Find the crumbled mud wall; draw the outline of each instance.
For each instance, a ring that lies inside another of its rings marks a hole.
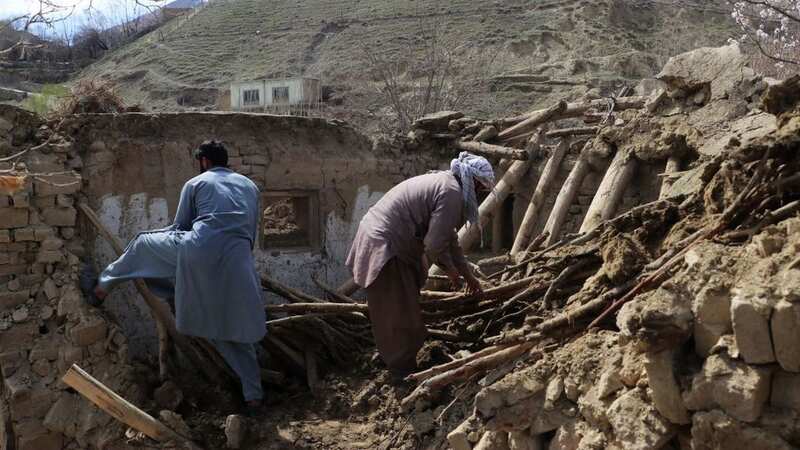
[[[223,140],[229,148],[231,168],[253,180],[263,192],[311,194],[318,208],[315,218],[319,231],[315,244],[301,248],[274,248],[257,243],[255,251],[258,269],[293,287],[309,292],[319,292],[311,277],[333,286],[346,280],[349,275],[344,265],[349,247],[361,217],[390,187],[401,180],[440,166],[435,153],[399,152],[393,144],[374,147],[368,139],[349,126],[324,120],[256,114],[222,114],[210,113],[152,114],[131,113],[118,115],[89,115],[70,118],[61,123],[61,129],[73,139],[82,159],[85,173],[85,194],[105,225],[125,242],[144,230],[162,227],[171,223],[183,183],[200,172],[190,152],[205,139]],[[132,355],[139,356],[151,355],[155,347],[155,329],[146,306],[131,285],[124,285],[110,296],[108,304],[129,336]],[[90,248],[98,269],[113,260],[111,248],[100,237],[95,237]]]

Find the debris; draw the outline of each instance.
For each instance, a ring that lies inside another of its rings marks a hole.
[[[231,449],[239,449],[243,443],[246,431],[244,419],[239,415],[230,415],[225,418],[224,429],[225,435],[227,439],[227,447]]]

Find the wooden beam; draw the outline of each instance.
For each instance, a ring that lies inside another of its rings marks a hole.
[[[597,134],[600,128],[596,126],[591,126],[589,127],[577,127],[560,129],[556,129],[546,132],[545,135],[548,138],[566,137],[570,136],[591,135]]]
[[[580,155],[558,195],[543,232],[548,234],[548,238],[544,245],[549,246],[559,241],[561,228],[568,212],[583,181],[590,170],[590,165],[586,154],[591,147],[593,141],[588,141],[584,147]]]
[[[665,169],[664,174],[664,179],[662,180],[662,184],[659,196],[659,199],[663,199],[667,197],[667,195],[673,184],[674,180],[672,176],[680,171],[681,165],[681,159],[674,155],[668,158]]]
[[[160,443],[172,442],[189,446],[194,449],[200,448],[187,438],[180,435],[120,396],[83,370],[74,363],[61,379],[64,383],[74,389],[92,403],[119,421],[141,432]]]
[[[289,303],[291,304],[271,305],[265,305],[266,311],[270,313],[289,313],[294,314],[317,313],[340,313],[344,314],[348,313],[357,312],[365,313],[368,312],[368,306],[364,304],[332,303]]]
[[[580,102],[568,103],[564,111],[551,119],[558,120],[566,118],[579,117],[583,115],[591,109],[604,107],[608,106],[611,99],[607,98],[603,98],[593,100]],[[614,99],[614,110],[617,111],[628,109],[636,109],[644,107],[647,98],[639,96],[632,96],[628,97],[622,97]],[[509,118],[502,119],[498,122],[506,126],[519,124],[532,117],[540,115],[552,107],[546,109],[533,111],[529,113]]]
[[[590,205],[579,232],[584,234],[604,222],[613,218],[621,202],[626,188],[630,183],[638,162],[632,152],[618,150],[606,172],[600,185]]]
[[[502,140],[507,140],[533,130],[540,125],[564,114],[568,107],[568,104],[562,100],[550,107],[543,110],[533,112],[520,122],[503,131],[498,134],[498,138]]]
[[[536,221],[540,212],[544,206],[545,197],[550,187],[555,180],[560,165],[568,149],[570,144],[568,139],[562,139],[549,158],[538,180],[537,185],[529,203],[510,252],[512,256],[526,249],[533,235]]]
[[[473,153],[496,158],[515,160],[525,160],[529,159],[529,151],[496,145],[488,144],[483,142],[469,141],[455,141],[454,146],[458,149],[468,151]]]

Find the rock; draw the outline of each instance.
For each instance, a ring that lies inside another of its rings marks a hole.
[[[747,67],[748,61],[746,57],[740,50],[737,44],[716,48],[701,48],[672,57],[655,78],[667,84],[667,92],[674,98],[680,98],[695,94],[698,90],[707,89],[710,95],[709,100],[718,100],[731,97],[736,93],[740,93],[752,90],[752,86],[757,80],[755,73]]]
[[[172,411],[164,410],[159,411],[159,418],[163,421],[166,426],[170,428],[178,434],[190,440],[194,439],[191,430],[180,415]]]
[[[182,402],[184,398],[183,392],[175,383],[170,380],[165,382],[158,388],[154,392],[154,398],[157,404],[162,408],[169,410],[176,410]]]
[[[538,435],[532,435],[526,432],[515,432],[517,431],[508,433],[508,445],[510,450],[539,450],[543,449],[542,437]]]
[[[546,385],[534,374],[532,368],[513,372],[494,384],[481,390],[475,397],[475,410],[478,417],[485,421],[502,416],[501,420],[514,419],[513,414],[508,414],[511,407],[518,406],[524,409],[532,408],[536,410],[540,409],[544,402]],[[516,421],[527,420],[527,417],[516,417]],[[539,408],[534,407],[538,402]]]
[[[800,413],[800,374],[789,373],[782,371],[778,371],[773,376],[772,387],[770,399],[770,403],[773,407],[786,408],[791,409]]]
[[[73,343],[79,346],[87,346],[104,339],[106,337],[107,329],[107,325],[105,321],[97,317],[89,318],[74,326],[70,331],[70,337]]]
[[[62,392],[57,400],[51,407],[45,416],[43,424],[49,430],[71,436],[75,435],[77,426],[78,410],[82,399],[76,395],[65,392]]]
[[[27,227],[29,223],[29,211],[26,209],[12,209],[4,208],[0,217],[0,228],[11,229]]]
[[[749,365],[741,361],[733,359],[724,354],[708,356],[705,361],[702,371],[694,376],[691,389],[684,396],[684,403],[689,410],[708,410],[719,407],[732,417],[745,422],[755,421],[761,414],[770,394],[771,371],[767,368]]]
[[[767,305],[750,296],[741,295],[735,290],[731,305],[732,324],[738,348],[744,360],[750,364],[764,364],[774,362],[775,360],[769,326],[769,319],[772,309]]]
[[[474,448],[474,450],[509,450],[508,436],[508,432],[502,432],[486,431],[483,435]]]
[[[451,120],[458,119],[464,117],[463,113],[454,111],[443,111],[430,114],[418,119],[412,124],[412,128],[417,128],[431,131],[448,130],[448,126]]]
[[[675,287],[666,283],[658,289],[638,296],[632,301],[627,303],[621,308],[617,318],[617,324],[622,333],[627,337],[635,339],[640,349],[646,351],[657,351],[661,349],[675,347],[683,343],[691,334],[693,327],[693,315],[687,300],[673,290]]]
[[[58,288],[52,278],[47,278],[43,284],[42,288],[48,300],[52,300],[58,296],[59,292]]]
[[[472,445],[467,436],[477,427],[476,418],[472,416],[468,418],[446,436],[452,450],[472,450]]]
[[[614,442],[627,450],[643,450],[658,449],[665,445],[676,433],[675,427],[657,412],[653,406],[645,399],[640,389],[632,389],[619,397],[609,408],[607,412],[608,419],[614,433]]]
[[[581,416],[590,424],[599,428],[604,428],[608,426],[608,422],[607,411],[614,398],[601,398],[599,394],[599,387],[595,385],[579,398],[577,403]]]
[[[490,125],[481,129],[475,136],[472,140],[479,142],[485,142],[492,139],[498,135],[498,131],[496,127],[492,125]]]
[[[791,372],[800,372],[800,328],[800,304],[792,303],[782,300],[775,305],[770,321],[772,341],[776,358],[782,369]]]
[[[767,257],[772,255],[781,251],[785,242],[784,237],[763,233],[753,237],[753,244],[756,248],[757,253],[762,257]]]
[[[245,427],[245,423],[243,419],[240,415],[228,415],[224,424],[224,430],[227,440],[227,447],[233,449],[240,449],[244,439],[246,431]]]
[[[598,394],[601,399],[605,398],[625,387],[617,370],[612,369],[604,372],[600,377],[598,384]]]
[[[692,420],[692,427],[691,450],[788,450],[794,448],[776,435],[762,429],[756,428],[743,424],[728,416],[722,411],[715,410],[707,412],[700,412],[693,415]]]
[[[731,298],[730,291],[723,286],[711,285],[702,289],[694,298],[692,304],[692,310],[695,317],[694,328],[695,351],[701,356],[706,357],[711,349],[723,335],[730,334],[732,330],[731,309]]]
[[[13,322],[18,323],[19,323],[23,322],[28,319],[29,313],[27,307],[23,306],[13,311],[15,312],[12,313],[12,318]]]
[[[652,391],[651,397],[657,411],[671,422],[677,424],[687,424],[691,422],[681,396],[681,392],[674,375],[673,361],[673,351],[667,350],[656,353],[648,353],[645,358],[645,367],[648,379],[648,384]]]
[[[546,389],[545,398],[544,409],[552,409],[555,403],[561,396],[564,392],[564,379],[560,376],[554,376],[549,382]]]
[[[54,312],[53,308],[49,306],[45,305],[46,306],[43,306],[40,312],[40,319],[44,320],[48,320],[53,316]]]
[[[776,116],[795,107],[800,97],[800,75],[795,74],[785,80],[769,84],[762,98],[763,107],[765,111]]]
[[[57,226],[74,227],[76,223],[77,211],[72,207],[60,208],[62,207],[56,207],[52,208],[47,208],[42,211],[42,219],[46,225]]]

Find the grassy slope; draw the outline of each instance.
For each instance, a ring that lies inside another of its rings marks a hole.
[[[491,55],[494,73],[540,73],[572,81],[577,85],[513,87],[494,94],[476,93],[467,109],[489,114],[500,108],[510,112],[528,109],[533,104],[546,104],[563,95],[578,96],[591,87],[611,88],[617,81],[651,76],[671,55],[699,46],[723,44],[733,31],[722,1],[698,0],[561,0],[457,0],[436,3],[413,0],[217,0],[187,19],[176,19],[163,28],[113,53],[86,70],[83,76],[105,76],[118,80],[127,99],[156,108],[174,109],[176,93],[193,88],[226,88],[231,80],[301,74],[323,78],[323,83],[356,92],[365,86],[362,46],[400,58],[415,45],[423,29],[437,28],[444,43],[462,57],[473,58],[481,64]]]

